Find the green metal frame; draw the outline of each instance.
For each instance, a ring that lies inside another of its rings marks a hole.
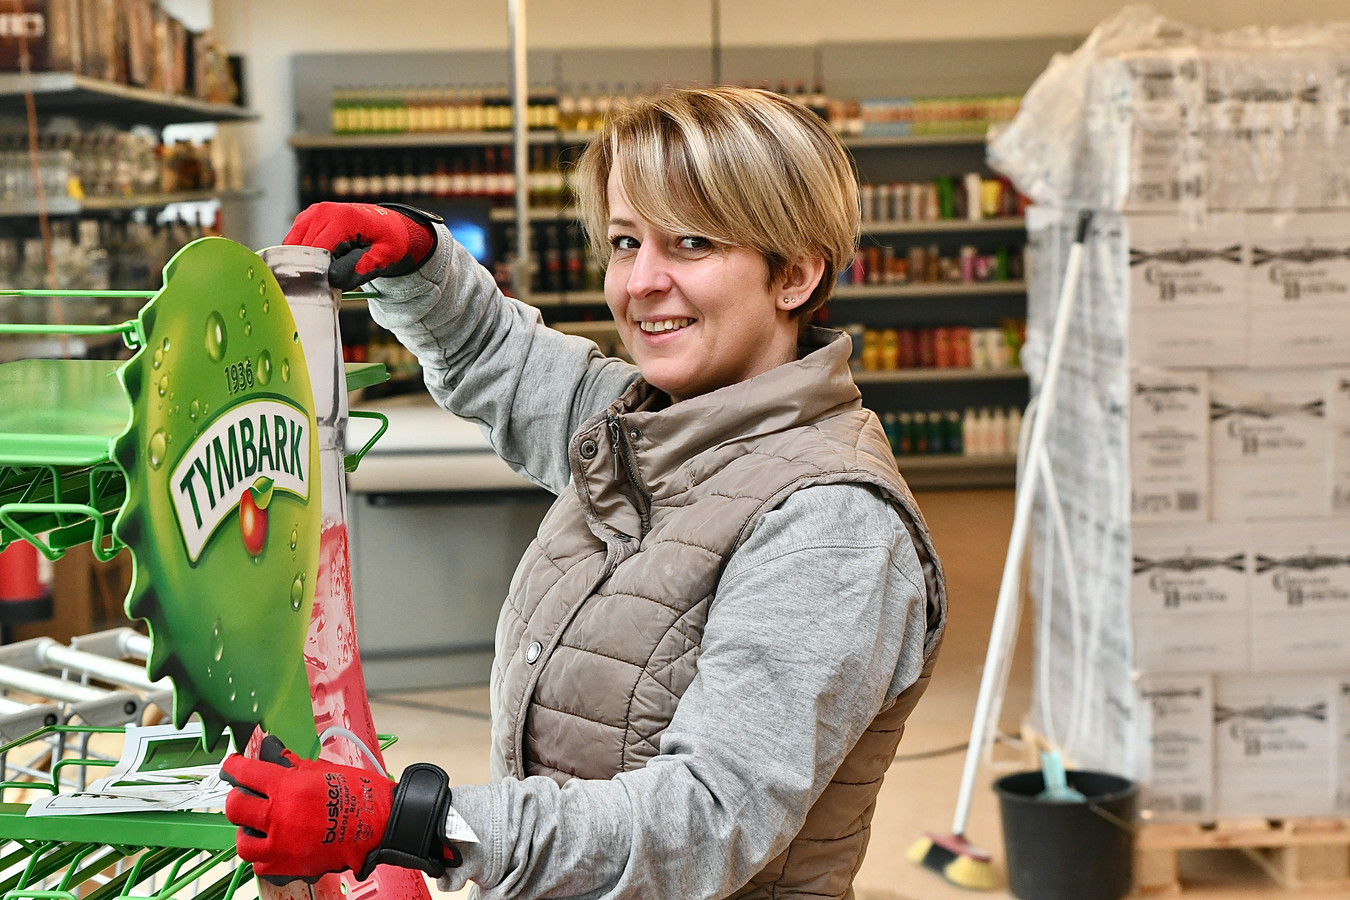
[[[123,363],[105,360],[23,359],[0,365],[0,551],[17,538],[29,542],[50,560],[57,560],[71,547],[87,543],[98,560],[109,561],[124,548],[112,533],[112,524],[125,499],[125,476],[113,457],[113,444],[126,427],[131,408],[116,376]],[[128,347],[138,347],[145,341],[138,322],[134,320],[114,325],[0,325],[0,334],[120,334]],[[347,363],[344,370],[348,392],[386,382],[389,376],[383,363]],[[375,411],[352,411],[352,418],[374,418],[382,422],[375,435],[359,450],[344,457],[344,470],[354,472],[364,456],[388,428],[387,418]],[[0,296],[153,297],[147,292],[65,292],[0,290]]]
[[[88,815],[26,816],[27,804],[0,801],[0,873],[11,873],[0,879],[0,900],[111,900],[115,898],[169,900],[185,887],[210,874],[211,882],[194,893],[195,900],[229,900],[252,875],[252,866],[235,858],[235,827],[220,813],[194,812],[147,812]],[[31,743],[57,741],[64,747],[67,735],[120,734],[123,729],[55,724],[0,746],[0,758]],[[53,763],[50,782],[0,781],[0,799],[7,790],[59,790],[61,770],[73,767],[110,767],[116,763],[107,759],[65,757]],[[92,891],[84,888],[91,878],[121,863],[121,869]],[[378,735],[382,750],[398,740],[390,735]],[[55,888],[34,887],[59,877]],[[158,888],[147,883],[167,872]]]
[[[104,815],[26,816],[27,804],[0,801],[0,871],[9,873],[0,883],[2,900],[108,900],[121,897],[166,900],[208,874],[211,882],[194,893],[197,900],[229,900],[252,876],[251,866],[235,859],[235,827],[220,813],[188,812],[115,813]],[[0,746],[0,757],[29,744],[56,740],[64,744],[67,735],[120,734],[122,729],[56,724]],[[113,760],[69,757],[53,762],[50,782],[0,781],[0,793],[17,790],[58,792],[62,770],[73,767],[111,767]],[[87,881],[115,866],[120,869],[90,892]],[[55,880],[55,887],[39,887]]]
[[[6,790],[59,790],[63,770],[113,765],[110,760],[62,756],[70,734],[121,733],[121,729],[55,724],[0,747],[0,758],[24,745],[45,742],[55,745],[50,782],[0,781],[0,900],[168,900],[204,878],[210,882],[194,890],[195,900],[229,900],[252,876],[252,867],[235,859],[235,827],[220,813],[178,812],[27,816],[27,803],[3,802]],[[111,528],[126,499],[126,474],[115,460],[114,445],[130,419],[131,407],[118,375],[121,361],[23,359],[0,365],[0,550],[16,539],[28,542],[53,561],[74,546],[89,542],[95,557],[106,562],[124,548]],[[0,335],[119,335],[131,350],[146,344],[140,323],[134,320],[110,325],[0,325]],[[157,292],[0,290],[0,297],[83,297],[152,299]],[[389,376],[383,363],[346,364],[346,387],[350,391],[385,382]],[[353,471],[389,425],[380,413],[353,411],[352,416],[381,420],[377,432],[361,449],[344,457],[345,471]],[[91,891],[87,883],[115,869]],[[394,742],[392,736],[380,735],[382,748]]]

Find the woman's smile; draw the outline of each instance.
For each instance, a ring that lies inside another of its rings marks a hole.
[[[638,326],[642,332],[649,335],[661,335],[684,329],[698,321],[687,317],[639,321]]]

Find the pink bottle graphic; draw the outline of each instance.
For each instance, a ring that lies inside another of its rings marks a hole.
[[[329,252],[309,247],[284,246],[269,248],[259,254],[276,278],[289,303],[309,365],[319,446],[322,507],[321,543],[311,618],[305,645],[305,664],[317,728],[322,740],[320,758],[346,765],[372,767],[361,745],[383,766],[358,654],[349,554],[345,481],[345,432],[349,413],[337,315],[340,294],[327,283]],[[366,882],[357,882],[352,871],[326,876],[313,886],[298,881],[281,888],[260,880],[259,887],[266,900],[361,900],[377,896],[384,900],[430,900],[425,878],[419,871],[380,865]]]

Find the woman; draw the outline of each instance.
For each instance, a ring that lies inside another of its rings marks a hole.
[[[430,393],[444,408],[481,424],[500,456],[558,497],[518,568],[500,617],[491,683],[493,784],[446,788],[439,769],[413,766],[398,785],[269,749],[267,762],[231,758],[230,818],[241,826],[239,850],[265,876],[304,876],[391,861],[432,872],[451,891],[472,880],[485,897],[847,897],[865,851],[875,797],[908,715],[928,681],[945,623],[945,582],[925,524],[893,461],[884,433],[850,378],[848,337],[808,324],[853,253],[858,227],[857,186],[847,155],[829,130],[808,109],[770,92],[715,87],[646,99],[608,122],[577,165],[578,204],[591,240],[606,263],[605,298],[636,366],[601,356],[593,343],[546,329],[535,310],[499,294],[490,275],[425,214],[407,208],[320,204],[303,212],[286,240],[333,250],[333,282],[346,288],[373,278],[372,316],[419,356]],[[265,825],[317,816],[332,789],[349,812],[327,844]]]

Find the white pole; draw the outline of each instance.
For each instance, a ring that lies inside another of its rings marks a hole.
[[[527,116],[528,88],[525,0],[508,0],[508,22],[512,63],[513,153],[513,164],[515,177],[516,261],[513,277],[515,297],[528,300],[533,272],[530,255],[530,232],[528,166],[529,140]]]
[[[1049,420],[1054,408],[1054,393],[1078,285],[1084,245],[1091,219],[1091,211],[1084,210],[1079,214],[1074,242],[1069,252],[1046,361],[1045,371],[1024,462],[1024,476],[1016,497],[1013,523],[993,620],[952,827],[953,834],[962,836],[968,819],[978,762],[993,723],[988,720],[993,709],[1002,653],[1016,619],[1012,612],[1017,608],[1021,577],[1021,564],[1039,477],[1039,462],[1044,450]]]

